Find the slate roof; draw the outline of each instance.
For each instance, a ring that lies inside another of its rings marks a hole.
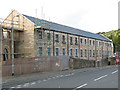
[[[26,15],[23,14],[23,16],[24,16],[34,23],[34,25],[37,20],[37,26],[43,26],[41,27],[51,28],[49,29],[61,32],[73,34],[82,36],[96,39],[101,40],[108,41],[106,42],[110,42],[112,41],[108,39],[101,35],[100,35],[86,31],[79,29],[78,29],[71,27],[59,24],[52,22],[37,18],[37,19],[34,17],[33,17]]]

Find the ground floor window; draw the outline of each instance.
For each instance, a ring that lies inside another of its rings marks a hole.
[[[93,50],[93,57],[95,57],[95,50]]]
[[[65,49],[63,47],[63,57],[65,54]]]
[[[81,57],[83,57],[83,52],[81,48]]]
[[[70,49],[70,56],[72,56],[72,49]]]
[[[77,56],[77,48],[76,50],[76,58]]]
[[[60,49],[56,48],[56,56],[59,56],[59,50]]]
[[[51,56],[50,48],[48,48],[48,56]]]
[[[5,48],[3,52],[3,61],[6,61],[8,58],[8,50]]]
[[[85,48],[85,57],[87,57],[87,50]]]
[[[39,47],[39,56],[42,56],[42,47]]]

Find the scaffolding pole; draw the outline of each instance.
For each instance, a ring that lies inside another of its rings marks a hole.
[[[0,24],[0,61],[2,64],[2,28]]]

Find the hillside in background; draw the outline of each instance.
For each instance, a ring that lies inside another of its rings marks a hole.
[[[114,52],[120,52],[120,34],[119,36],[120,30],[111,30],[113,31],[105,32],[99,32],[96,34],[101,34],[110,39],[113,41],[114,48]]]

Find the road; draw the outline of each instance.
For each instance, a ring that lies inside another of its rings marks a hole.
[[[106,67],[91,68],[83,69],[78,69],[72,70],[68,73],[63,73],[64,71],[61,72],[56,74],[55,72],[54,76],[52,76],[50,75],[45,78],[42,79],[38,77],[37,80],[28,81],[20,83],[14,83],[16,84],[13,83],[9,85],[3,85],[3,88],[72,88],[76,90],[76,89],[81,88],[118,88],[118,66],[108,66]]]

